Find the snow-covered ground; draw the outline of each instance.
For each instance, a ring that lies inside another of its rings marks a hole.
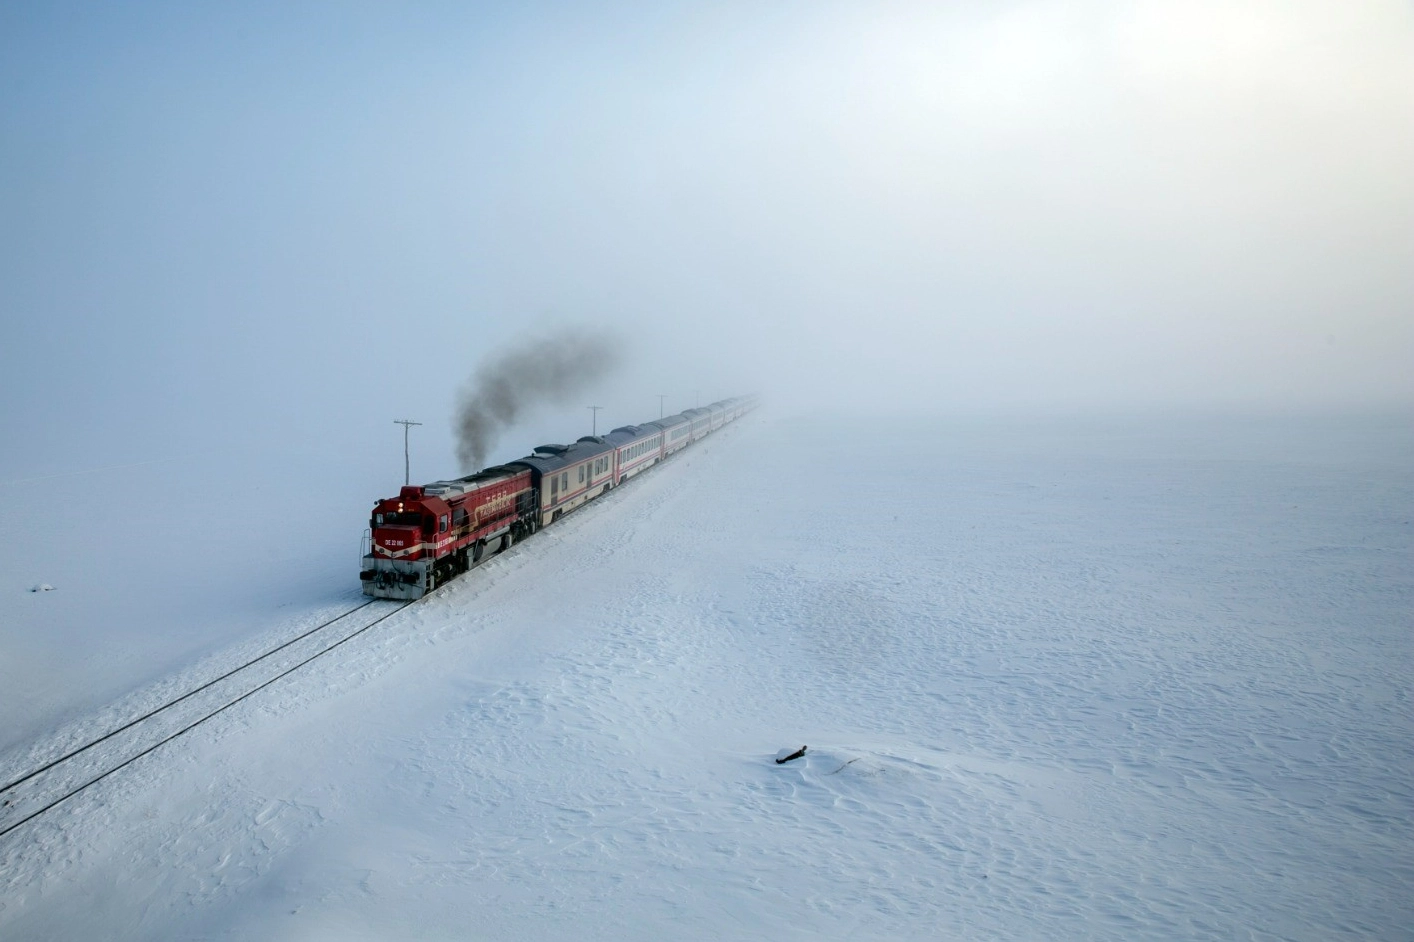
[[[1348,420],[989,421],[782,419],[763,411],[691,450],[0,840],[0,939],[1258,938],[1410,938],[1414,919],[1414,638],[1414,432],[1408,418]],[[63,513],[9,487],[0,774],[7,781],[63,737],[98,728],[359,600],[350,538],[376,491],[328,479],[314,494],[225,479],[217,466],[186,480],[192,494],[232,494],[200,555],[231,564],[202,578],[198,564],[152,565],[150,585],[132,586],[134,563],[119,554],[133,511],[91,521],[88,549],[40,563],[12,548],[17,533]],[[777,766],[777,750],[805,744],[806,758]],[[57,657],[84,641],[100,655]]]

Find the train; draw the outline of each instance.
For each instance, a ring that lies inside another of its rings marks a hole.
[[[415,601],[494,554],[502,552],[593,499],[602,496],[756,408],[758,398],[750,395],[727,399],[664,418],[618,427],[603,435],[588,435],[568,445],[540,445],[528,456],[458,478],[402,487],[397,497],[376,500],[364,539],[360,574],[364,595],[387,599]]]

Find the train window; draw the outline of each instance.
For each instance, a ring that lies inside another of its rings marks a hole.
[[[551,491],[552,501],[558,493],[559,487],[559,476],[558,475],[551,477]]]
[[[441,515],[439,519],[439,532],[446,532],[449,528],[449,515]]]
[[[561,487],[567,490],[569,485],[568,484],[568,475],[567,471],[562,473],[561,478]]]
[[[578,468],[578,483],[583,483],[585,475],[585,466],[581,464]]]

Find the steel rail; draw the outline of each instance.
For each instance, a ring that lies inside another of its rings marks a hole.
[[[136,761],[243,701],[278,680],[290,674],[401,611],[413,603],[409,601],[388,612],[329,646],[308,657],[213,711],[168,736],[17,821],[0,829],[0,838],[4,836]]]
[[[370,600],[308,630],[301,634],[205,683],[181,696],[169,701],[91,741],[58,757],[43,765],[0,787],[0,795],[107,740],[208,688],[261,661],[379,600]]]

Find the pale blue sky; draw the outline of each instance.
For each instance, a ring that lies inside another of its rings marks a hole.
[[[4,476],[71,461],[225,437],[363,435],[406,413],[426,420],[428,446],[450,452],[449,418],[457,391],[483,352],[562,320],[616,330],[633,344],[630,366],[594,394],[627,421],[656,413],[655,393],[712,398],[748,389],[865,408],[926,403],[945,410],[1407,407],[1414,398],[1414,14],[1409,3],[856,3],[690,4],[8,3],[0,11],[0,434],[7,443]]]

